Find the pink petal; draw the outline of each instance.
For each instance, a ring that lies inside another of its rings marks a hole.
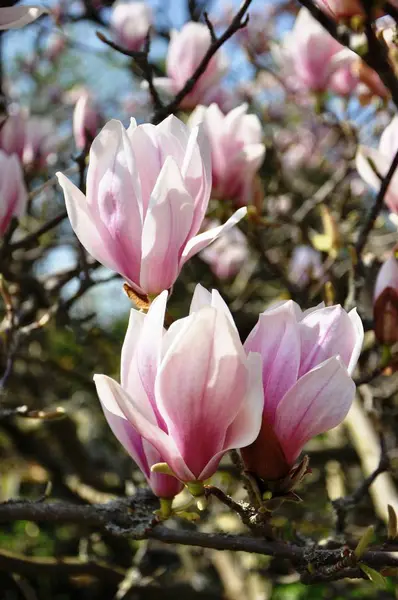
[[[383,177],[387,174],[390,164],[388,157],[384,156],[377,150],[364,146],[360,146],[356,155],[356,167],[360,176],[370,187],[376,191],[379,190],[381,182],[380,177]],[[371,164],[372,162],[377,170],[377,174]]]
[[[270,424],[273,425],[278,405],[286,393],[297,381],[300,363],[300,340],[299,327],[296,321],[293,301],[285,304],[274,310],[267,311],[260,315],[258,323],[249,335],[244,345],[246,352],[260,352],[262,359],[262,372],[264,395],[264,411]]]
[[[76,235],[89,254],[109,269],[119,272],[119,267],[112,252],[112,242],[108,233],[101,222],[97,220],[97,215],[93,213],[91,205],[89,205],[85,196],[70,180],[61,173],[57,172],[58,181],[62,188],[64,193],[66,207],[71,225]]]
[[[292,464],[300,453],[306,442],[313,437],[335,427],[343,421],[351,405],[355,392],[355,385],[345,368],[338,357],[332,357],[305,375],[291,388],[280,402],[277,409],[274,430],[282,446],[288,461]]]
[[[171,287],[179,274],[179,260],[183,244],[191,227],[193,215],[193,204],[192,199],[186,190],[179,170],[173,158],[169,157],[164,164],[151,198],[143,229],[142,242],[142,256],[140,286],[148,294],[156,294]]]
[[[213,456],[223,448],[226,432],[242,405],[246,390],[247,381],[246,360],[239,338],[224,313],[210,307],[206,307],[189,317],[189,327],[185,328],[183,334],[176,337],[163,359],[156,383],[156,394],[160,411],[167,425],[170,436],[174,439],[181,454],[192,472],[197,478]]]
[[[158,423],[165,431],[166,428],[157,407],[155,396],[155,382],[160,363],[162,356],[162,344],[164,332],[164,320],[168,295],[167,291],[163,291],[151,304],[149,310],[144,320],[136,349],[135,358],[142,385],[151,404],[153,410],[157,418]],[[135,332],[136,337],[139,332]]]
[[[20,28],[36,20],[43,14],[49,12],[49,10],[42,6],[14,6],[12,7],[0,8],[0,30],[13,29]]]
[[[163,164],[162,155],[160,151],[157,136],[157,130],[156,126],[149,124],[144,124],[137,127],[134,119],[132,119],[130,126],[127,131],[134,153],[136,165],[138,172],[141,185],[142,207],[143,221],[145,218],[150,199],[152,193]]]
[[[340,356],[346,367],[354,368],[360,353],[363,339],[363,330],[361,322],[355,310],[350,316],[340,305],[323,308],[313,312],[304,317],[300,324],[301,340],[301,355],[300,376],[310,370],[315,366],[336,355]]]
[[[108,393],[113,396],[121,411],[126,417],[131,424],[139,433],[143,437],[158,450],[163,462],[167,463],[179,479],[183,481],[192,481],[196,479],[184,462],[172,438],[157,425],[155,415],[145,414],[145,410],[114,380],[104,375],[95,375],[94,379],[99,395],[103,396],[108,388]]]
[[[225,232],[233,227],[247,215],[247,208],[243,207],[238,210],[228,219],[226,223],[220,226],[202,233],[189,240],[183,251],[181,261],[181,265],[185,264],[191,257],[199,252]]]
[[[138,285],[141,256],[141,240],[143,212],[139,177],[131,144],[126,131],[120,121],[111,120],[104,127],[92,143],[90,154],[90,160],[87,175],[87,199],[96,222],[101,222],[107,231],[112,244],[112,253],[115,261],[119,266],[117,271]]]
[[[246,397],[239,411],[234,420],[228,429],[224,443],[223,449],[212,458],[199,476],[199,480],[204,480],[211,476],[215,471],[221,458],[228,450],[243,448],[254,442],[258,435],[261,427],[261,418],[263,410],[264,401],[262,385],[262,363],[260,355],[254,353],[250,353],[247,360],[248,378],[248,383]]]

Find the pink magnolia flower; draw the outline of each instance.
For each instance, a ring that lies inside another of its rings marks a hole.
[[[95,103],[90,93],[86,91],[79,98],[76,103],[73,115],[73,131],[76,147],[81,150],[85,149],[87,144],[94,138],[98,130],[101,117],[98,111]]]
[[[202,260],[209,264],[212,271],[219,279],[227,279],[236,275],[245,263],[249,260],[250,254],[250,250],[245,235],[236,227],[229,231],[200,253]],[[219,221],[211,221],[210,227],[219,226]]]
[[[373,189],[377,192],[380,189],[381,179],[385,177],[389,169],[398,148],[398,118],[396,115],[381,135],[378,149],[371,148],[366,146],[360,146],[356,156],[356,167],[359,174],[364,181]],[[398,213],[398,172],[396,171],[390,183],[385,196],[385,203],[391,211]]]
[[[166,69],[167,77],[154,78],[154,83],[157,88],[170,95],[174,95],[181,90],[194,73],[211,45],[211,38],[209,30],[205,24],[193,22],[189,22],[179,31],[172,31],[166,62]],[[219,51],[214,55],[204,73],[199,78],[192,91],[186,95],[181,104],[181,108],[192,108],[201,103],[206,104],[213,93],[213,89],[219,82],[226,70],[227,65],[223,52]]]
[[[347,19],[359,15],[364,15],[364,12],[362,4],[360,0],[317,0],[318,5],[326,12],[336,20]],[[383,14],[382,8],[378,8],[375,14],[375,17]],[[397,0],[392,0],[392,4],[396,7],[398,6]]]
[[[309,245],[299,245],[294,248],[289,266],[289,279],[300,287],[305,287],[314,279],[319,279],[323,274],[321,254]]]
[[[152,326],[157,334],[161,334],[163,323],[154,318],[152,308],[151,317],[147,317],[144,313],[135,310],[131,310],[129,323],[121,354],[121,386],[102,375],[96,375],[95,379],[100,400],[107,421],[114,435],[133,459],[146,478],[153,492],[160,498],[172,498],[182,490],[182,484],[172,476],[150,471],[152,466],[165,460],[161,453],[150,443],[140,435],[130,421],[128,414],[118,402],[118,397],[113,391],[113,385],[123,390],[122,394],[127,394],[141,402],[145,411],[148,403],[150,410],[151,403],[148,387],[151,383],[140,376],[147,371],[140,352],[151,350],[151,345],[146,346],[145,336],[150,335],[148,327]],[[150,360],[156,359],[157,347],[153,346],[153,355]],[[155,412],[154,419],[159,418]]]
[[[110,25],[119,44],[129,51],[137,51],[141,49],[152,23],[152,12],[147,2],[118,2],[114,6],[110,20]]]
[[[273,48],[274,56],[280,65],[289,85],[293,88],[304,91],[321,92],[331,89],[337,93],[343,92],[347,94],[351,93],[355,87],[357,82],[354,76],[350,80],[350,67],[344,64],[340,66],[334,62],[334,56],[344,48],[312,17],[307,9],[302,8],[299,12],[292,30],[286,36],[281,48]],[[344,74],[336,75],[338,68],[348,71]]]
[[[263,402],[261,380],[261,363],[259,355],[253,354],[246,356],[230,313],[220,295],[215,291],[211,294],[198,284],[193,297],[189,316],[173,323],[167,332],[163,327],[168,292],[163,292],[152,303],[146,317],[133,309],[124,350],[123,377],[122,386],[105,375],[96,375],[94,379],[101,402],[112,412],[119,410],[144,439],[156,448],[161,458],[180,481],[190,484],[203,481],[214,474],[223,455],[230,449],[248,445],[257,437],[260,427]],[[196,495],[201,494],[201,486],[196,486]]]
[[[258,352],[262,355],[263,370],[264,407],[262,425],[259,436],[253,444],[241,451],[247,468],[265,480],[279,479],[287,475],[308,440],[315,436],[336,426],[345,418],[354,397],[355,387],[351,374],[358,360],[363,340],[363,327],[355,308],[348,315],[341,306],[318,307],[302,312],[298,305],[292,301],[287,301],[270,308],[260,315],[258,323],[249,335],[244,345],[246,352]]]
[[[398,341],[398,261],[393,253],[384,263],[380,269],[375,284],[373,308],[374,316],[374,329],[376,337],[381,344],[392,345]]]
[[[91,145],[86,196],[60,172],[57,177],[63,189],[69,217],[76,235],[90,254],[105,266],[121,274],[137,293],[155,295],[172,286],[186,261],[239,221],[246,213],[245,209],[236,212],[223,226],[197,235],[205,215],[211,191],[211,172],[210,151],[201,127],[195,127],[192,131],[173,115],[156,126],[148,124],[137,126],[133,119],[127,131],[119,121],[113,120],[107,123]]]
[[[28,196],[20,163],[17,157],[14,155],[9,156],[0,150],[0,234],[3,235],[6,231],[13,216],[20,217],[24,215],[26,211]]]
[[[49,154],[55,151],[57,143],[57,139],[53,122],[49,118],[29,116],[27,112],[20,110],[19,112],[9,115],[0,130],[0,148],[5,152],[10,155],[15,153],[25,166],[36,166],[40,168],[45,166]]]
[[[202,122],[210,142],[212,162],[213,195],[218,198],[235,200],[241,205],[249,204],[253,197],[255,175],[263,161],[265,153],[265,146],[262,142],[262,127],[257,115],[247,115],[247,105],[243,104],[224,115],[215,103],[208,107],[200,106],[193,111],[188,123],[192,126]]]
[[[0,30],[13,29],[21,28],[39,18],[43,14],[49,12],[48,9],[42,6],[11,6],[13,7],[0,8]]]

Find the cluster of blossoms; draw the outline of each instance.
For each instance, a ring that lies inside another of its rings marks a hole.
[[[242,207],[223,225],[200,232],[212,191],[212,169],[215,173],[220,166],[213,160],[206,121],[187,126],[173,115],[157,126],[132,122],[127,131],[118,120],[109,122],[95,139],[91,147],[86,196],[64,175],[58,173],[72,227],[83,245],[102,264],[120,273],[134,292],[148,298],[148,312],[132,310],[122,351],[120,383],[104,375],[94,376],[99,398],[111,429],[141,469],[155,494],[169,502],[185,485],[195,497],[203,495],[205,481],[214,474],[223,455],[230,449],[242,449],[242,457],[249,471],[265,481],[287,478],[304,445],[310,438],[339,424],[350,408],[355,389],[351,375],[357,361],[363,340],[362,324],[355,310],[347,314],[340,306],[320,306],[304,312],[292,301],[283,302],[265,311],[243,345],[229,309],[217,291],[210,293],[200,285],[196,286],[188,316],[173,322],[166,331],[164,324],[169,293],[184,263],[244,217],[247,208]],[[225,128],[231,138],[231,123],[235,123],[238,141],[243,134],[237,124],[240,119],[247,119],[250,157],[262,155],[256,139],[256,126],[244,108],[225,117]],[[232,184],[241,167],[237,158],[227,176]],[[210,107],[210,118],[217,118],[217,113]]]

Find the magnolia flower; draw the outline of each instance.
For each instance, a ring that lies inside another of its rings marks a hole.
[[[9,156],[0,150],[0,234],[3,235],[6,231],[12,218],[15,217],[20,217],[24,215],[26,211],[28,196],[20,163],[16,155]]]
[[[73,115],[73,131],[76,147],[81,150],[84,150],[89,142],[94,138],[98,130],[100,119],[101,118],[93,99],[91,95],[87,92],[84,92],[79,98],[76,103]]]
[[[167,77],[155,78],[154,85],[169,95],[174,95],[181,90],[194,73],[211,45],[211,37],[209,29],[204,23],[189,22],[179,31],[172,31],[166,62],[166,69]],[[198,79],[192,91],[184,97],[180,105],[183,108],[192,108],[201,103],[208,103],[207,98],[212,95],[214,86],[218,84],[225,72],[227,65],[222,51],[217,51],[210,61],[205,71]]]
[[[321,254],[309,245],[299,245],[294,248],[289,266],[289,279],[300,287],[305,287],[314,279],[319,279],[323,274]]]
[[[33,166],[42,167],[46,164],[49,154],[55,150],[57,142],[57,138],[54,132],[54,125],[51,120],[43,117],[38,117],[30,116],[22,110],[17,113],[8,116],[0,131],[0,148],[9,155],[16,154],[21,161],[26,166]]]
[[[140,353],[145,343],[144,335],[149,333],[148,328],[151,324],[151,318],[138,311],[132,310],[121,354],[121,386],[114,381],[102,375],[96,375],[95,379],[100,400],[107,421],[114,435],[133,459],[144,475],[154,494],[161,498],[172,498],[180,492],[183,486],[175,477],[150,471],[152,466],[165,460],[156,448],[140,435],[129,420],[128,413],[118,403],[117,395],[113,393],[113,386],[122,390],[122,395],[127,394],[138,401],[142,401],[143,411],[150,402],[148,392],[149,378],[147,383],[141,378],[141,374],[145,368],[144,364],[140,359]],[[152,324],[156,329],[156,333],[163,324],[156,321]],[[154,353],[152,358],[156,358],[156,345],[153,349]],[[146,351],[151,350],[151,345],[147,346]]]
[[[262,142],[262,127],[257,115],[247,115],[247,104],[243,104],[224,115],[215,103],[208,107],[198,106],[193,112],[188,123],[192,126],[202,122],[210,142],[212,163],[213,195],[218,198],[235,200],[241,205],[249,204],[253,197],[255,175],[263,161],[265,153],[265,146]]]
[[[363,340],[363,327],[355,308],[348,315],[341,306],[318,307],[302,312],[298,305],[292,301],[287,301],[270,308],[260,315],[258,323],[249,335],[244,345],[246,352],[258,352],[262,355],[263,372],[264,407],[261,431],[255,442],[241,451],[247,469],[265,480],[275,480],[286,476],[306,444],[311,438],[336,426],[344,419],[351,405],[355,391],[355,385],[351,377],[359,356]]]
[[[151,303],[147,316],[134,309],[131,313],[129,328],[123,350],[122,385],[102,374],[94,377],[101,403],[106,407],[106,414],[117,415],[125,418],[124,427],[130,425],[150,444],[154,447],[175,477],[188,485],[194,495],[201,495],[203,489],[202,482],[214,474],[223,455],[230,449],[246,446],[255,440],[259,432],[263,405],[260,356],[253,353],[246,356],[230,313],[220,295],[215,291],[211,294],[197,284],[192,301],[189,316],[174,322],[166,332],[163,327],[168,292],[163,292]],[[118,438],[123,442],[119,421],[113,428]]]
[[[302,8],[299,12],[292,30],[286,36],[281,48],[273,47],[273,51],[276,59],[286,76],[288,84],[292,87],[304,91],[323,92],[330,88],[337,93],[343,92],[348,95],[355,88],[356,82],[355,76],[350,79],[350,73],[340,74],[338,79],[336,73],[337,69],[349,70],[350,66],[336,64],[333,57],[344,48],[311,16],[307,9]],[[344,86],[342,86],[342,77],[344,81]]]
[[[391,255],[384,263],[380,269],[377,276],[374,293],[373,309],[374,315],[374,329],[376,337],[381,344],[392,345],[398,341],[398,262],[395,255]]]
[[[0,30],[14,29],[21,28],[39,18],[43,13],[48,13],[48,9],[42,6],[11,6],[13,7],[0,8]]]
[[[249,259],[250,255],[250,250],[245,235],[236,227],[229,231],[200,253],[202,260],[208,263],[213,273],[220,279],[226,279],[235,276]],[[212,221],[210,225],[212,227],[220,225],[218,221]]]
[[[318,5],[336,20],[348,19],[357,15],[364,16],[364,11],[361,0],[317,0]],[[383,12],[379,6],[375,14],[375,18],[383,14]],[[397,0],[391,0],[391,4],[397,8],[398,4]]]
[[[146,124],[138,126],[133,119],[127,131],[119,121],[113,120],[107,123],[91,145],[86,196],[68,179],[59,172],[58,179],[64,191],[66,206],[73,229],[86,250],[103,265],[119,273],[138,294],[156,295],[172,286],[185,262],[238,222],[246,213],[245,209],[236,212],[223,226],[197,235],[205,215],[211,191],[211,172],[210,151],[201,127],[195,127],[192,131],[173,115],[157,126]]]
[[[152,12],[147,2],[117,2],[114,6],[110,20],[110,25],[120,45],[126,49],[132,51],[136,51],[140,50],[151,26],[152,18]]]
[[[396,115],[381,135],[378,149],[362,146],[359,147],[356,157],[356,165],[358,173],[367,184],[377,192],[379,190],[382,178],[386,176],[398,149],[398,118]],[[385,202],[391,211],[398,213],[398,171],[395,171],[385,195]]]

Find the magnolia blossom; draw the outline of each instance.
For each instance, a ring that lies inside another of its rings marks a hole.
[[[309,245],[299,245],[294,248],[289,266],[289,279],[300,287],[305,287],[310,283],[312,279],[319,279],[323,274],[321,254]]]
[[[364,10],[361,0],[317,0],[318,5],[334,18],[337,20],[346,19],[359,15],[364,16]],[[382,15],[383,11],[378,7],[374,17]],[[391,0],[391,4],[398,8],[398,4],[397,0]],[[378,3],[375,3],[376,6]]]
[[[20,217],[24,215],[26,211],[28,196],[20,163],[16,155],[9,156],[0,150],[0,234],[3,235],[7,229],[12,218],[15,217]]]
[[[356,158],[356,166],[359,174],[366,183],[377,192],[379,190],[382,178],[386,176],[398,149],[398,118],[396,115],[381,135],[379,145],[377,150],[366,146],[360,146]],[[385,196],[385,202],[392,212],[398,213],[398,172],[396,171],[391,180]]]
[[[131,426],[159,452],[161,462],[165,462],[179,480],[188,484],[201,482],[213,475],[223,455],[230,449],[246,446],[255,440],[259,432],[263,405],[260,355],[253,353],[246,356],[237,331],[228,309],[218,292],[209,293],[198,284],[193,297],[189,316],[173,323],[166,332],[163,327],[167,298],[167,291],[158,296],[151,305],[147,315],[132,310],[128,334],[123,348],[122,385],[102,374],[94,377],[100,399],[108,414],[124,417],[123,427]],[[121,423],[113,421],[113,428],[117,436],[124,444]],[[190,487],[197,495],[202,492],[201,486]]]
[[[76,147],[81,150],[85,149],[87,144],[94,138],[98,131],[100,119],[100,115],[93,99],[90,93],[86,91],[79,98],[76,103],[73,115],[73,131]]]
[[[14,29],[21,28],[39,18],[43,14],[48,12],[48,9],[42,6],[36,6],[15,6],[3,8],[0,8],[0,30]]]
[[[117,2],[114,6],[110,20],[110,25],[119,43],[128,50],[133,51],[137,51],[141,49],[152,23],[152,12],[147,2]]]
[[[63,189],[69,217],[75,233],[88,252],[105,266],[121,274],[137,293],[155,295],[172,286],[185,262],[208,245],[224,231],[236,224],[246,213],[245,209],[236,212],[224,225],[197,235],[205,215],[211,192],[211,169],[210,150],[201,126],[190,129],[174,116],[170,116],[157,126],[146,124],[137,126],[134,119],[127,131],[119,121],[113,120],[107,123],[91,145],[86,196],[60,172],[57,177]]]
[[[209,29],[204,23],[189,22],[179,31],[172,30],[166,61],[166,69],[167,77],[154,78],[154,83],[157,88],[170,95],[174,95],[180,91],[192,76],[204,57],[211,44],[211,37]],[[180,107],[185,108],[192,108],[201,103],[208,104],[214,88],[219,82],[226,70],[227,64],[222,51],[217,51],[210,61],[205,71],[198,79],[192,91],[183,98]]]
[[[302,8],[299,12],[292,30],[286,36],[281,48],[273,47],[273,52],[285,75],[288,83],[292,88],[304,91],[323,92],[329,89],[337,93],[347,95],[353,91],[357,82],[356,78],[352,76],[349,65],[340,65],[335,63],[334,56],[344,48],[311,16],[307,9]],[[336,74],[342,68],[343,73]]]
[[[118,397],[113,390],[114,385],[117,391],[120,387],[122,395],[127,394],[138,401],[142,401],[143,409],[151,402],[147,386],[150,382],[140,378],[145,366],[140,359],[140,353],[145,343],[144,335],[149,333],[150,318],[138,311],[132,310],[121,354],[121,385],[101,375],[95,376],[96,385],[104,414],[113,433],[138,466],[146,478],[152,490],[160,498],[172,498],[180,492],[183,486],[177,479],[171,476],[150,471],[153,465],[164,461],[164,458],[154,446],[141,436],[130,421],[128,413],[118,402]],[[154,353],[152,358],[156,358],[157,347],[153,347]],[[158,332],[159,323],[155,322],[156,332]],[[153,417],[157,418],[156,412]]]
[[[265,480],[279,479],[287,475],[308,440],[338,425],[345,417],[351,405],[356,390],[351,375],[359,357],[363,339],[363,327],[355,308],[347,314],[341,306],[318,307],[302,312],[298,305],[291,300],[274,306],[262,313],[257,324],[249,335],[244,345],[246,352],[258,352],[262,355],[263,371],[264,409],[260,434],[253,444],[241,451],[247,469]]]
[[[376,337],[381,344],[392,345],[398,341],[398,262],[396,257],[393,253],[384,263],[380,269],[375,284],[373,308],[374,314],[374,329]]]
[[[212,271],[219,279],[226,279],[235,276],[249,259],[250,255],[250,250],[245,235],[237,228],[233,228],[200,253],[202,260],[209,264]],[[212,221],[210,227],[219,226],[219,221]]]
[[[30,116],[22,110],[17,113],[9,115],[6,120],[0,131],[0,148],[5,152],[10,155],[15,153],[25,166],[29,166],[34,165],[40,168],[46,164],[48,156],[55,151],[57,143],[57,138],[54,132],[54,125],[51,120],[43,117],[38,117]]]
[[[213,195],[218,198],[235,200],[242,206],[253,200],[254,178],[263,161],[265,153],[265,146],[262,142],[262,127],[257,115],[247,115],[247,104],[243,104],[224,115],[215,103],[208,107],[198,106],[192,114],[188,122],[192,126],[202,122],[210,142],[212,163]]]

